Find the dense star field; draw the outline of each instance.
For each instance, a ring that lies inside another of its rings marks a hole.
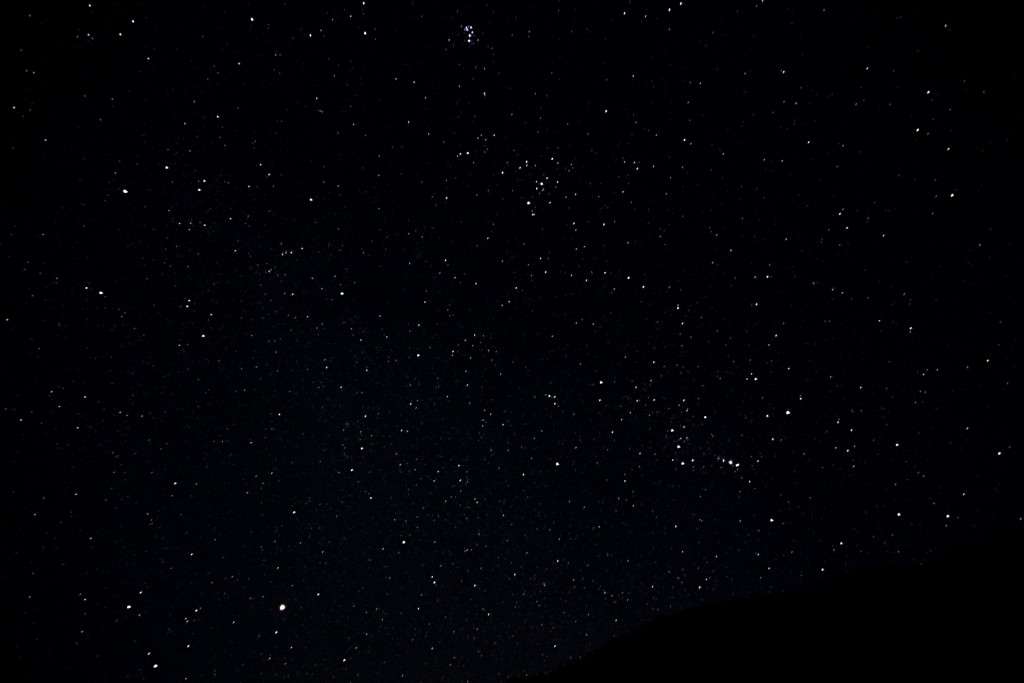
[[[25,680],[500,680],[551,670],[658,616],[714,601],[769,595],[881,563],[913,563],[1021,525],[1020,377],[1020,86],[1010,22],[996,11],[802,4],[470,3],[456,10],[419,3],[349,3],[337,7],[209,8],[82,1],[6,6],[3,233],[0,251],[6,276],[3,389],[6,613],[16,630],[3,659]]]

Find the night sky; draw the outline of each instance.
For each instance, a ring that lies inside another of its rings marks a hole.
[[[913,563],[1021,525],[1024,475],[1019,444],[1021,271],[1021,84],[1011,22],[995,10],[830,5],[640,3],[367,3],[279,8],[77,2],[5,6],[2,243],[5,290],[3,322],[4,563],[7,617],[17,630],[3,658],[27,680],[500,680],[554,669],[659,616],[714,601],[775,594],[882,563]]]

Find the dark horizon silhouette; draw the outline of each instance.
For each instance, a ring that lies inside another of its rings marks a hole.
[[[511,683],[562,683],[603,680],[684,680],[709,674],[796,677],[802,680],[822,680],[844,675],[971,676],[981,680],[1016,669],[1019,664],[1024,606],[1024,530],[1019,528],[1010,533],[939,554],[916,566],[884,565],[859,570],[790,592],[733,601],[711,603],[660,617],[549,673],[512,679]]]

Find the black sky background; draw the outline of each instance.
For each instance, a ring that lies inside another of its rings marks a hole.
[[[5,584],[17,635],[10,660],[31,678],[131,680],[495,680],[552,669],[659,615],[716,600],[771,594],[878,563],[914,562],[1021,524],[1018,431],[1020,110],[1010,22],[996,10],[798,5],[474,4],[440,9],[424,4],[204,8],[78,2],[66,7],[17,4],[5,11],[5,192],[1,252],[9,281],[4,318]]]

